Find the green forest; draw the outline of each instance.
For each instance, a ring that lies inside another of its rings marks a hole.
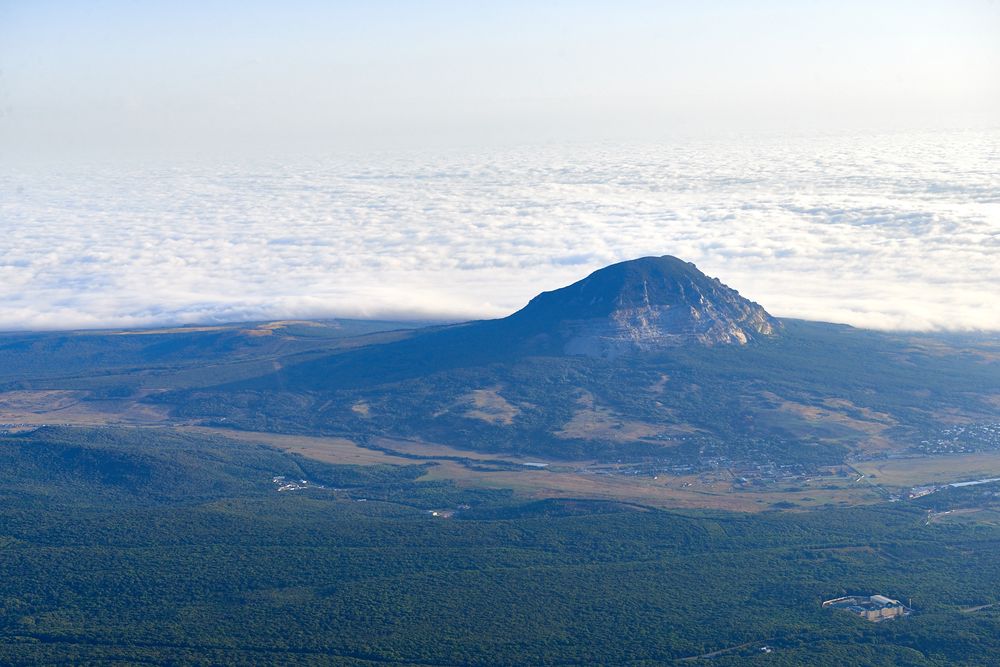
[[[666,511],[619,503],[578,500],[530,500],[502,490],[463,490],[447,482],[422,482],[425,465],[352,467],[322,464],[269,448],[148,428],[46,428],[0,439],[0,549],[0,664],[121,664],[568,665],[634,664],[905,665],[987,664],[1000,650],[1000,612],[990,604],[1000,602],[1000,529],[983,523],[928,523],[926,506],[907,502],[809,512],[726,513]],[[907,618],[876,624],[820,606],[824,598],[874,592],[901,599],[916,610]],[[310,488],[279,492],[275,476],[308,480]]]

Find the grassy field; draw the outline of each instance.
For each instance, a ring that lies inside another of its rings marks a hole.
[[[89,392],[65,390],[19,390],[0,393],[0,423],[10,424],[96,426],[114,424],[153,425],[169,423],[168,411],[165,407],[141,403],[133,400],[83,400]]]
[[[980,453],[917,457],[863,462],[854,464],[854,468],[863,473],[874,483],[886,487],[901,488],[931,484],[951,483],[1000,476],[1000,452]]]
[[[781,507],[808,507],[866,504],[880,501],[883,497],[869,485],[858,485],[842,480],[838,483],[825,478],[803,483],[791,490],[775,487],[759,490],[736,489],[729,480],[703,480],[694,476],[661,476],[657,479],[650,477],[551,470],[507,470],[486,472],[470,468],[455,462],[445,461],[429,470],[426,479],[448,479],[461,486],[513,489],[517,494],[532,498],[590,498],[633,502],[663,508],[697,508],[755,512],[773,509],[779,502]]]
[[[161,427],[225,437],[236,441],[260,443],[327,463],[355,465],[410,465],[421,461],[437,464],[427,473],[426,480],[446,479],[469,488],[508,488],[528,498],[588,498],[620,500],[660,507],[706,508],[742,511],[761,511],[777,507],[795,508],[872,503],[884,498],[887,490],[1000,476],[1000,452],[881,460],[854,464],[854,469],[866,476],[862,481],[831,475],[788,484],[776,484],[761,488],[740,488],[726,471],[700,476],[647,476],[616,474],[596,474],[592,461],[558,462],[535,457],[526,458],[466,450],[435,443],[393,438],[375,438],[372,443],[391,452],[366,448],[346,438],[301,436],[205,427],[172,420],[162,408],[133,401],[83,400],[85,392],[56,390],[38,391],[0,392],[0,423],[33,425],[62,424],[81,426],[107,425]],[[519,469],[491,468],[490,464],[523,465],[530,462],[548,463],[547,469]]]
[[[183,427],[183,431],[217,435],[246,442],[264,443],[277,448],[328,463],[366,465],[375,464],[408,465],[421,461],[435,463],[422,479],[428,481],[447,480],[468,488],[512,489],[519,496],[535,499],[552,498],[585,498],[624,501],[665,508],[700,508],[755,512],[771,509],[778,503],[804,508],[823,506],[865,504],[883,499],[871,485],[853,483],[853,478],[820,477],[799,483],[791,489],[778,486],[760,490],[733,488],[732,478],[723,473],[713,477],[683,476],[638,476],[619,474],[598,474],[588,470],[586,461],[569,466],[565,463],[552,463],[548,469],[531,468],[494,470],[477,464],[495,462],[523,464],[520,459],[463,450],[436,444],[396,439],[380,438],[374,442],[381,447],[421,457],[412,459],[362,447],[344,438],[298,436],[238,431],[203,427]],[[454,458],[469,459],[463,463]]]
[[[487,453],[461,449],[440,444],[409,439],[382,437],[378,437],[371,439],[374,445],[394,451],[426,458],[464,458],[485,461],[499,461],[517,464],[523,464],[527,462],[556,463],[543,458],[533,457],[525,459],[509,455]],[[590,462],[579,462],[583,464]]]
[[[526,460],[459,449],[438,444],[380,437],[374,441],[380,447],[419,457],[415,459],[363,447],[346,438],[287,435],[196,426],[181,426],[178,431],[219,436],[243,442],[260,443],[327,463],[358,465],[410,465],[420,462],[434,463],[422,479],[428,481],[447,480],[466,488],[511,489],[519,496],[534,499],[557,498],[584,498],[624,501],[664,508],[714,509],[753,512],[768,510],[776,507],[804,509],[823,506],[869,504],[884,498],[870,483],[855,483],[853,477],[823,476],[789,485],[776,485],[762,489],[742,489],[734,487],[732,477],[724,471],[711,476],[642,476],[619,474],[599,474],[589,467],[589,462],[550,462],[549,468],[490,469],[489,463],[523,464]]]
[[[364,448],[345,438],[300,436],[196,426],[185,426],[176,429],[183,432],[217,436],[239,441],[265,444],[278,449],[328,463],[344,465],[374,465],[379,464],[402,465],[413,465],[414,460],[387,454],[376,450]]]

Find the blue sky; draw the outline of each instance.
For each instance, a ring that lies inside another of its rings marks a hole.
[[[391,147],[445,143],[474,144],[597,139],[649,140],[676,135],[756,131],[798,132],[995,125],[1000,117],[1000,3],[986,0],[939,2],[458,2],[57,2],[1,0],[0,11],[0,139],[10,148],[36,153],[117,148],[150,153],[180,149],[270,151],[280,148]]]

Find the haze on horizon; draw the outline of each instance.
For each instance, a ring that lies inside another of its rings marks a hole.
[[[729,134],[754,130],[822,132],[841,130],[996,126],[1000,112],[1000,6],[987,0],[944,2],[643,2],[512,2],[508,3],[410,2],[207,2],[135,3],[116,0],[89,3],[7,1],[0,3],[0,108],[4,109],[1,137],[9,149],[56,155],[77,151],[118,151],[139,156],[166,152],[259,151],[417,146],[438,142],[478,146],[485,142],[617,139],[644,141],[685,134]]]
[[[607,263],[647,254],[673,254],[694,262],[777,314],[884,328],[1000,330],[1000,75],[1000,4],[983,0],[944,2],[503,3],[311,2],[7,2],[0,8],[0,329],[133,326],[291,317],[365,316],[451,319],[509,314],[538,291],[564,285]]]

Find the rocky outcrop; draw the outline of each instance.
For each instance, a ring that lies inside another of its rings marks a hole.
[[[717,279],[708,277],[692,264],[670,256],[635,259],[606,267],[567,287],[541,294],[507,320],[526,328],[558,337],[565,353],[595,356],[614,356],[631,351],[641,351],[686,344],[715,345],[744,345],[752,341],[777,334],[782,325],[757,304],[744,298]]]

